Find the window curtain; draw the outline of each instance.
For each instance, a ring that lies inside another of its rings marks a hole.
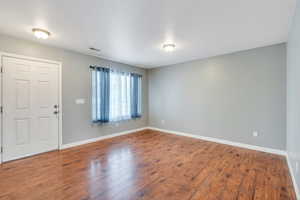
[[[123,72],[116,70],[107,68],[97,67],[91,67],[92,71],[92,119],[94,123],[101,123],[114,122],[118,121],[138,118],[142,116],[141,101],[141,84],[142,76],[138,74],[132,73]]]
[[[130,73],[121,72],[113,70],[111,70],[110,89],[111,93],[110,94],[110,107],[109,120],[113,122],[116,121],[126,120],[131,118],[131,111],[130,104],[131,100],[130,85]]]
[[[138,74],[131,73],[131,118],[137,118],[141,117],[141,80],[142,76]]]
[[[110,108],[109,104],[110,100],[110,71],[108,68],[96,67],[90,67],[93,71],[92,76],[92,108],[93,106],[92,113],[92,118],[93,122],[97,122],[104,123],[109,122],[109,114]]]

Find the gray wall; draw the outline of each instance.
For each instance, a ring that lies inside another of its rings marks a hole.
[[[235,53],[166,67],[152,69],[148,72],[149,86],[149,125],[155,127],[223,139],[266,147],[284,150],[286,147],[286,48],[285,44],[271,46],[244,51]],[[259,137],[252,137],[252,131],[259,131]]]
[[[293,20],[293,24],[291,28],[287,48],[287,149],[296,180],[299,187],[300,187],[300,125],[300,4],[298,0],[298,3],[296,13]],[[296,164],[298,161],[299,169],[297,174],[296,170]]]
[[[81,54],[75,52],[47,46],[2,35],[0,35],[0,51],[41,58],[54,60],[63,62],[62,72],[63,82],[62,80],[63,97],[63,143],[65,144],[78,141],[97,137],[127,130],[134,129],[146,126],[148,122],[148,88],[147,71],[143,69],[98,58]],[[91,65],[109,66],[127,71],[134,71],[143,74],[143,115],[142,119],[125,121],[118,124],[99,126],[91,126],[91,104],[90,75],[89,66]],[[86,104],[80,105],[75,104],[75,98],[86,98]]]
[[[63,62],[63,140],[64,144],[106,135],[117,132],[148,126],[148,100],[149,102],[149,125],[161,128],[180,131],[250,144],[280,149],[285,149],[286,139],[285,108],[286,101],[285,97],[286,89],[286,59],[285,54],[286,48],[284,44],[250,50],[177,65],[147,70],[94,57],[81,54],[75,52],[47,46],[6,36],[0,34],[0,51],[54,60]],[[91,124],[90,85],[90,76],[89,65],[110,66],[128,71],[135,71],[143,74],[143,118],[139,120],[131,120],[112,125],[96,126]],[[75,105],[75,98],[86,98],[86,105]],[[259,131],[259,137],[252,137],[252,131]],[[149,99],[148,96],[148,77],[149,79]]]

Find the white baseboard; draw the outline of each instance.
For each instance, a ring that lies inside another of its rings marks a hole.
[[[214,138],[212,137],[202,136],[176,131],[164,129],[162,129],[154,127],[142,127],[144,128],[135,129],[121,132],[95,138],[85,140],[67,144],[63,144],[61,149],[64,149],[73,147],[98,141],[114,137],[132,133],[148,129],[154,130],[167,133],[174,134],[182,136],[190,137],[218,143],[245,148],[274,154],[287,156],[287,155],[286,151],[275,149],[263,147],[252,145],[241,143],[226,140]]]
[[[286,157],[288,166],[290,173],[290,174],[292,178],[293,184],[295,191],[297,199],[300,200],[300,193],[299,188],[297,184],[296,180],[295,176],[296,177],[293,170],[291,161],[290,160],[289,154],[287,153]]]
[[[252,145],[241,143],[230,141],[222,139],[212,138],[214,137],[201,136],[193,134],[181,132],[170,130],[162,129],[154,127],[148,127],[148,129],[150,129],[159,131],[167,133],[175,134],[177,135],[190,137],[203,140],[219,143],[238,147],[245,148],[253,150],[265,152],[274,154],[286,156],[286,151],[275,149],[263,147]]]
[[[67,144],[63,144],[61,148],[59,149],[65,149],[78,146],[81,145],[95,142],[106,139],[111,138],[118,136],[129,134],[144,130],[148,129],[148,127],[142,127],[144,128],[135,129],[121,132],[117,133],[109,134],[111,135],[102,136],[95,138],[93,138],[85,140],[72,143]]]

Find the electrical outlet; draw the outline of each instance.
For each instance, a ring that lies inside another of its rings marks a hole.
[[[164,125],[165,124],[165,120],[161,120],[161,124]]]
[[[252,133],[254,137],[258,137],[258,135],[259,135],[257,131],[255,131]]]

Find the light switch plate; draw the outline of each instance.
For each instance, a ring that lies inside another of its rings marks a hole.
[[[85,104],[85,99],[81,98],[80,99],[76,99],[75,102],[77,104]]]

